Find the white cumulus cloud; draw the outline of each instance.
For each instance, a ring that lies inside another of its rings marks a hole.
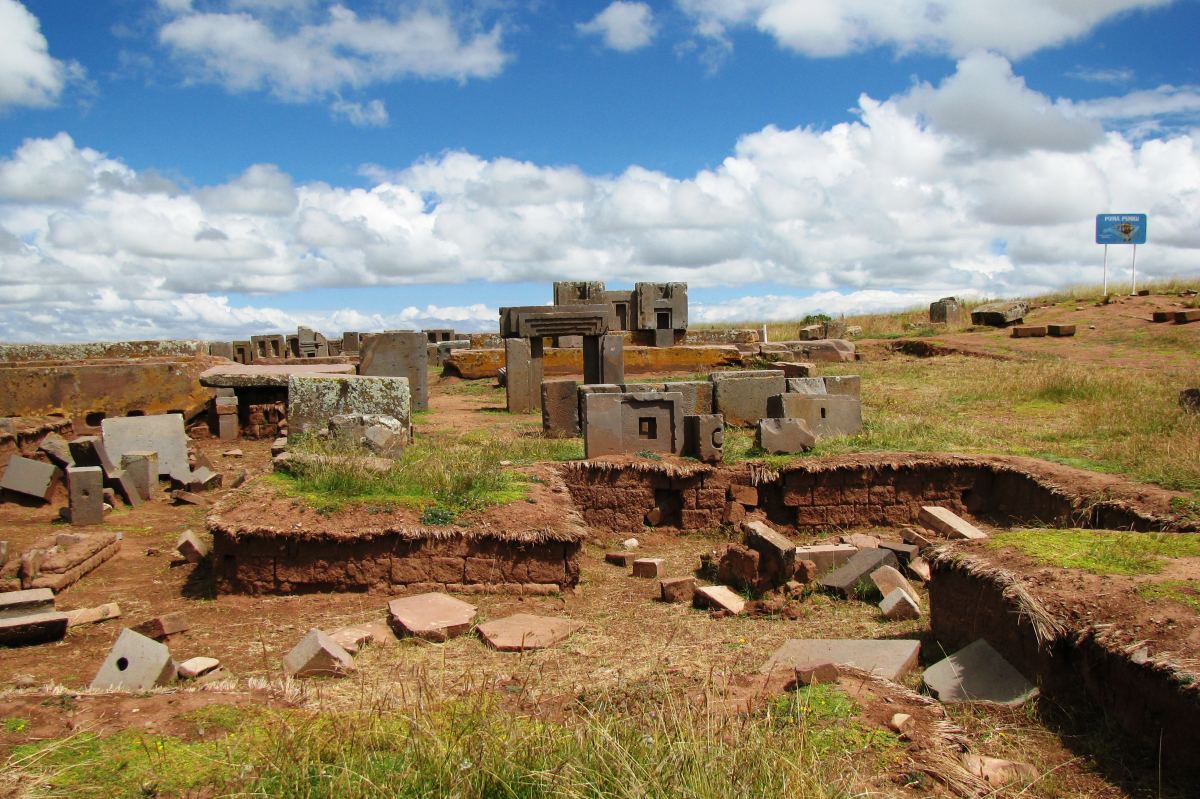
[[[735,287],[741,300],[697,305],[697,319],[728,320],[905,307],[949,295],[1014,295],[1100,280],[1101,260],[1093,238],[1094,214],[1119,211],[1150,213],[1150,242],[1138,251],[1138,273],[1147,278],[1194,275],[1200,251],[1200,142],[1187,128],[1147,137],[1097,127],[1097,121],[1123,105],[1172,114],[1191,105],[1186,92],[1142,93],[1072,105],[1032,91],[999,57],[969,55],[955,75],[935,86],[920,83],[893,98],[860,97],[856,119],[826,128],[769,126],[741,137],[718,165],[681,178],[632,164],[618,175],[591,175],[574,166],[541,164],[454,151],[406,165],[363,167],[363,186],[300,183],[272,164],[256,164],[216,185],[182,187],[80,144],[67,135],[28,140],[0,160],[0,340],[127,336],[199,336],[320,320],[322,330],[412,326],[435,317],[458,329],[490,328],[496,322],[482,283],[598,279],[619,287],[640,280],[681,280],[697,287]],[[259,296],[336,287],[373,287],[397,292],[404,307],[405,285],[462,283],[462,306],[377,317],[335,307],[319,314],[282,313],[265,301],[248,310],[227,303],[230,293]],[[981,92],[999,92],[1012,119],[1008,127],[973,119]],[[755,295],[760,285],[771,285],[770,297]]]
[[[364,103],[343,100],[339,98],[331,104],[331,110],[335,117],[344,118],[352,124],[359,127],[378,127],[385,126],[390,119],[385,105],[380,99],[374,99]]]
[[[730,28],[752,27],[771,36],[783,47],[813,57],[835,57],[877,46],[889,46],[901,51],[925,50],[962,55],[977,49],[990,49],[1015,58],[1080,37],[1105,20],[1123,13],[1165,5],[1171,0],[1101,0],[1095,3],[1072,0],[826,0],[676,0],[683,11],[692,18],[699,35],[724,40]]]
[[[631,2],[627,0],[616,0],[587,22],[578,24],[577,28],[582,34],[600,36],[608,48],[624,52],[634,51],[650,44],[657,31],[652,9],[645,2]]]
[[[64,62],[50,56],[47,38],[41,33],[39,20],[17,0],[0,0],[0,111],[11,106],[47,106],[56,103],[68,80],[82,78],[84,73],[81,66],[73,62]]]

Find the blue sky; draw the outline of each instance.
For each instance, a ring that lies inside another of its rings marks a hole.
[[[655,278],[689,281],[694,319],[731,321],[910,307],[947,294],[999,296],[1100,280],[1100,250],[1090,239],[1096,212],[1149,212],[1150,241],[1137,253],[1140,275],[1163,277],[1200,274],[1200,59],[1195,50],[1200,3],[1163,1],[899,0],[680,0],[673,2],[325,2],[321,0],[0,1],[0,341],[173,337],[229,338],[308,323],[328,332],[414,326],[494,327],[497,305],[547,302],[553,279],[602,279],[615,288]],[[1124,252],[1112,254],[1113,278],[1126,278]]]

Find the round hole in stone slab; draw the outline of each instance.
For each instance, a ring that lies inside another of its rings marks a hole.
[[[124,671],[129,667],[129,663],[128,659],[124,657],[119,657],[116,662],[116,666],[119,671]]]

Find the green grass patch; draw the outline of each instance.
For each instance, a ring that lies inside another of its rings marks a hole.
[[[0,720],[0,726],[6,733],[21,733],[28,727],[28,720],[21,718],[10,717]]]
[[[1186,606],[1200,614],[1200,580],[1173,580],[1143,584],[1137,587],[1137,591],[1140,596],[1148,601],[1172,601]]]
[[[555,799],[673,797],[704,799],[769,799],[800,796],[829,799],[857,794],[897,760],[897,739],[859,723],[853,702],[834,686],[805,687],[748,719],[710,714],[680,696],[655,691],[652,700],[594,698],[561,722],[549,722],[501,710],[490,695],[479,695],[412,712],[311,714],[298,711],[245,710],[222,740],[191,742],[127,730],[104,738],[90,733],[17,747],[6,766],[36,780],[47,795],[70,797],[134,797],[152,795],[239,795],[351,799],[374,797],[518,797]]]
[[[1159,573],[1166,564],[1166,558],[1200,557],[1200,536],[1186,534],[1132,533],[1092,530],[1039,528],[1002,532],[988,539],[988,546],[994,549],[1012,547],[1047,565],[1063,568],[1084,570],[1095,574],[1138,575]]]

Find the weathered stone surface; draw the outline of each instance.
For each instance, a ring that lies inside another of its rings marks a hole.
[[[1044,337],[1048,334],[1046,326],[1035,326],[1025,325],[1023,326],[1013,326],[1011,336],[1015,338]]]
[[[796,378],[787,378],[785,383],[786,393],[792,393],[804,395],[824,395],[828,393],[825,380],[820,377],[800,377]],[[775,418],[785,418],[786,414],[782,412],[776,397],[772,397],[768,404],[768,412]]]
[[[578,381],[561,379],[559,380],[546,380],[541,383],[543,435],[553,438],[568,438],[577,436],[581,433],[579,411]]]
[[[796,568],[796,546],[793,542],[761,521],[744,522],[741,528],[745,537],[745,544],[759,553],[759,577],[773,585],[781,585],[794,575]]]
[[[217,658],[199,656],[191,658],[179,664],[178,665],[178,676],[184,679],[194,679],[214,671],[219,668],[221,664]]]
[[[185,612],[177,611],[153,618],[135,626],[132,630],[148,638],[161,641],[169,636],[183,632],[190,629],[190,623]]]
[[[859,434],[862,430],[861,400],[853,396],[828,394],[802,394],[793,392],[778,395],[772,398],[769,407],[772,418],[785,419],[802,419],[817,440],[837,436]]]
[[[665,348],[646,346],[625,346],[624,351],[625,377],[637,374],[661,374],[665,372],[705,372],[715,368],[740,365],[744,357],[735,346],[676,346]],[[491,379],[505,364],[505,351],[498,341],[493,349],[457,350],[444,360],[444,374],[470,379]],[[543,361],[544,375],[570,376],[583,374],[583,353],[579,348],[545,348]]]
[[[427,338],[423,333],[412,331],[390,331],[362,336],[359,374],[363,376],[406,378],[409,390],[412,410],[426,410],[428,406],[428,365]],[[363,411],[389,414],[405,420],[410,419],[406,404],[406,413],[400,415],[386,411]]]
[[[769,416],[767,405],[770,397],[784,393],[786,388],[784,373],[778,369],[746,372],[715,372],[710,376],[714,386],[714,411],[723,415],[726,424],[733,426],[749,426]]]
[[[856,547],[844,544],[820,544],[796,547],[796,557],[800,560],[808,560],[813,562],[816,566],[818,574],[824,574],[842,566],[858,551]]]
[[[10,617],[0,617],[0,646],[19,646],[36,644],[60,640],[65,636],[68,625],[68,618],[66,614],[54,610]]]
[[[187,563],[197,563],[209,557],[210,548],[207,542],[191,530],[184,530],[179,536],[179,541],[175,541],[175,549]]]
[[[815,446],[817,438],[804,420],[796,418],[765,418],[758,422],[756,430],[756,446],[771,454],[787,454],[807,451]]]
[[[55,609],[54,592],[47,588],[41,588],[6,592],[0,593],[0,619],[5,619],[51,612]]]
[[[717,414],[705,414],[703,415],[685,415],[684,420],[684,443],[683,454],[707,463],[719,463],[723,461],[724,427],[723,415]]]
[[[1175,312],[1174,317],[1174,324],[1185,324],[1200,321],[1200,309],[1189,309]]]
[[[694,577],[685,576],[663,579],[660,583],[660,597],[662,601],[672,603],[691,602],[696,589],[696,581]]]
[[[823,588],[838,594],[848,599],[863,593],[863,588],[873,588],[869,575],[886,564],[895,568],[898,563],[893,553],[883,548],[857,551],[845,564],[822,578],[820,583]]]
[[[914,640],[790,639],[772,654],[761,669],[762,673],[770,673],[780,667],[796,669],[809,668],[825,663],[855,667],[883,678],[895,681],[913,669],[917,664],[921,642]]]
[[[10,458],[0,483],[0,489],[43,501],[49,501],[60,479],[61,471],[54,465],[16,455]]]
[[[444,594],[432,592],[393,600],[388,603],[389,622],[398,635],[409,635],[431,641],[443,642],[469,631],[478,611],[475,606]]]
[[[920,547],[914,544],[885,540],[881,540],[878,544],[879,548],[887,549],[891,551],[896,555],[897,559],[902,565],[906,564],[913,558],[919,555]]]
[[[529,614],[516,614],[509,617],[487,622],[478,626],[477,630],[481,638],[498,651],[511,652],[546,648],[562,641],[583,626],[581,622],[560,618],[541,617]]]
[[[540,387],[543,375],[542,346],[540,340],[534,341],[522,338],[506,338],[504,342],[504,384],[506,391],[506,408],[511,413],[522,413],[538,409],[541,401]]]
[[[999,787],[1015,782],[1031,783],[1042,776],[1036,767],[1028,763],[989,757],[972,753],[962,753],[961,760],[964,768],[970,773],[982,779],[989,785]]]
[[[351,655],[342,647],[330,639],[328,635],[318,629],[312,629],[283,659],[284,670],[290,676],[297,678],[316,676],[329,676],[340,677],[352,672],[355,668]]]
[[[903,591],[919,606],[919,596],[915,590],[897,569],[891,566],[883,566],[870,574],[870,578],[878,590],[881,596],[885,598],[894,590],[898,588]]]
[[[817,362],[853,362],[856,358],[855,345],[851,342],[841,339],[826,339],[817,341],[784,342],[796,355],[805,360]]]
[[[837,683],[840,677],[840,673],[835,663],[824,662],[826,663],[816,663],[797,668],[794,671],[797,684],[804,686]]]
[[[634,562],[639,558],[637,554],[630,552],[611,552],[605,554],[605,559],[607,563],[625,568],[630,568]]]
[[[918,516],[918,523],[931,530],[952,539],[968,539],[972,540],[986,538],[986,534],[948,509],[936,506],[922,506]]]
[[[182,481],[189,492],[202,492],[212,490],[221,486],[223,481],[223,475],[214,471],[207,466],[200,466],[192,472],[186,480]]]
[[[290,375],[353,375],[357,371],[352,363],[331,363],[327,364],[246,365],[236,364],[227,364],[211,368],[202,373],[199,378],[201,385],[216,388],[273,388],[286,389]]]
[[[684,415],[714,415],[714,383],[707,381],[682,381],[670,382],[666,384],[664,390],[680,393],[682,397],[681,408]]]
[[[911,575],[922,582],[928,583],[931,578],[931,568],[927,561],[921,557],[915,557],[909,561],[906,567]]]
[[[861,394],[861,378],[857,375],[844,375],[836,376],[830,375],[822,378],[825,385],[827,394],[860,398]]]
[[[921,612],[918,602],[901,588],[896,588],[885,594],[883,600],[878,604],[885,618],[891,620],[910,620],[920,618]]]
[[[929,311],[930,322],[957,325],[962,322],[963,310],[961,304],[955,297],[944,297],[930,304]]]
[[[646,578],[654,578],[661,577],[665,569],[665,560],[654,558],[639,558],[634,561],[632,573],[633,577]]]
[[[976,325],[984,325],[1000,327],[1015,323],[1020,323],[1028,312],[1028,304],[1022,301],[999,301],[975,307],[971,312],[971,324]]]
[[[679,410],[681,396],[676,392],[647,393],[588,393],[585,398],[585,411],[583,418],[586,457],[591,458],[603,455],[633,453],[644,451],[680,454],[683,447],[683,417]]]
[[[942,703],[975,702],[988,702],[1012,706],[1021,705],[1036,694],[1037,689],[1028,681],[983,639],[979,639],[926,669],[923,675],[924,684]]]
[[[759,493],[757,488],[753,486],[735,483],[732,483],[729,487],[728,492],[729,496],[732,500],[751,507],[756,507],[759,503]]]
[[[76,466],[89,467],[101,467],[106,477],[119,471],[119,466],[109,455],[104,443],[99,436],[81,436],[69,442],[69,449]]]
[[[167,684],[176,678],[176,670],[169,649],[164,645],[126,627],[121,633],[90,686],[93,691],[115,690],[130,691],[147,691],[155,687]]]
[[[316,432],[326,429],[330,418],[339,415],[348,414],[390,416],[395,418],[407,429],[411,424],[411,403],[409,383],[407,377],[377,376],[337,376],[319,375],[307,376],[293,375],[288,382],[288,435]]]
[[[706,586],[696,588],[693,598],[693,605],[700,609],[720,610],[735,615],[741,614],[745,607],[745,600],[730,588],[723,586]]]
[[[63,470],[75,464],[71,455],[69,445],[63,437],[56,433],[48,433],[38,445],[38,451],[44,453],[56,465]]]
[[[158,453],[158,475],[183,480],[190,473],[183,416],[179,414],[164,414],[151,416],[108,418],[101,422],[105,449],[115,465],[120,463],[126,453],[152,451]]]
[[[133,451],[124,453],[120,458],[121,467],[132,486],[142,500],[148,501],[159,495],[159,484],[158,457],[155,451]]]
[[[342,647],[351,655],[356,655],[362,647],[371,641],[372,637],[371,632],[363,627],[351,626],[339,629],[330,634],[330,639]]]
[[[65,612],[68,617],[68,626],[72,627],[96,623],[120,617],[122,613],[118,603],[106,603],[95,607],[78,609]]]
[[[69,519],[73,526],[102,525],[104,518],[103,472],[100,466],[74,466],[67,469],[69,505]]]
[[[1047,329],[1048,335],[1052,337],[1071,337],[1075,335],[1076,331],[1076,325],[1068,324],[1047,324]]]
[[[784,372],[786,379],[803,378],[812,376],[815,370],[815,364],[807,362],[788,362],[780,362],[776,365]]]

